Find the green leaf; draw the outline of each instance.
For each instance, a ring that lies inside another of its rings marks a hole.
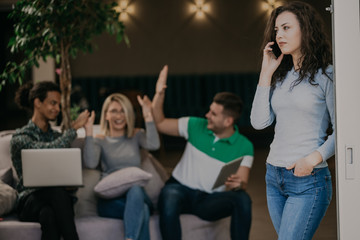
[[[37,60],[35,59],[34,58],[33,64],[38,68],[39,68],[39,64]]]
[[[55,60],[57,65],[58,64],[60,63],[60,58],[61,60],[60,54],[56,54]]]
[[[119,43],[121,42],[123,38],[123,34],[122,33],[118,33],[116,39],[118,44]]]
[[[21,86],[23,82],[22,80],[22,77],[20,76],[18,76],[18,81]]]
[[[72,105],[74,106],[70,108],[70,117],[72,121],[75,121],[77,118],[79,114],[81,109],[80,110],[80,106],[75,104],[76,105]]]
[[[15,39],[16,39],[14,36],[9,39],[8,47],[13,46],[15,43]]]
[[[9,79],[11,83],[15,83],[16,81],[14,74],[10,74],[9,77]]]
[[[42,36],[44,36],[48,34],[50,30],[49,28],[45,28],[42,34]]]
[[[127,35],[125,33],[124,36],[124,40],[127,46],[130,47],[130,41]]]

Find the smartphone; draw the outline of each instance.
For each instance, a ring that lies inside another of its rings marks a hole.
[[[280,56],[282,52],[281,51],[277,43],[276,42],[275,40],[274,43],[271,47],[272,49],[272,51],[276,57],[277,58]]]

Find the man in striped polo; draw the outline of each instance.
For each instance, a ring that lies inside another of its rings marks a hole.
[[[168,68],[166,65],[161,71],[156,86],[156,93],[153,100],[153,112],[156,124],[159,132],[170,135],[184,137],[187,141],[186,147],[180,161],[162,190],[159,199],[160,227],[163,240],[181,240],[180,214],[184,213],[193,214],[205,220],[212,221],[231,216],[231,227],[230,231],[232,239],[248,239],[251,222],[251,199],[245,190],[248,182],[249,175],[253,160],[253,145],[246,137],[240,134],[235,123],[239,118],[242,110],[242,102],[239,96],[228,92],[224,92],[216,94],[205,118],[191,117],[184,117],[177,119],[164,118],[163,105],[165,97],[166,81]],[[213,185],[222,166],[227,163],[240,157],[244,158],[235,174],[229,176],[224,185],[213,189]]]

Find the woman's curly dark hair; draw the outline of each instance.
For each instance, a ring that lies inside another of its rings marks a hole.
[[[314,76],[321,67],[322,72],[326,74],[325,70],[332,62],[331,46],[324,28],[324,23],[318,12],[310,5],[304,2],[294,1],[286,4],[275,9],[272,13],[265,29],[263,47],[264,48],[267,43],[276,40],[275,23],[278,16],[284,12],[290,12],[294,14],[299,22],[301,33],[301,51],[302,55],[300,59],[301,63],[301,66],[299,70],[299,78],[293,83],[293,87],[299,84],[304,78],[309,77],[310,84],[316,85],[315,83]],[[292,70],[293,64],[292,55],[285,55],[280,65],[274,73],[271,82],[273,87],[277,81],[283,81],[288,71]]]

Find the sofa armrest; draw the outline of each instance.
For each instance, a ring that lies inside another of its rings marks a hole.
[[[141,162],[142,168],[142,169],[152,174],[152,177],[144,188],[146,192],[151,200],[155,208],[156,208],[159,194],[165,183],[165,182],[169,177],[166,171],[157,159],[152,156],[149,152],[143,149],[141,151],[142,164]]]

